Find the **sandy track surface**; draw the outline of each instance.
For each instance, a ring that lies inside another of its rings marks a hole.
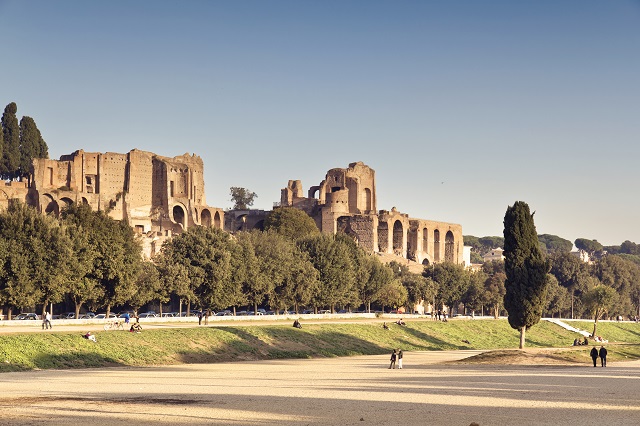
[[[460,365],[446,362],[474,355],[480,351],[406,352],[403,370],[388,370],[388,356],[366,356],[324,359],[245,362],[219,364],[29,372],[0,374],[0,425],[93,425],[118,426],[143,424],[164,425],[438,425],[469,425],[473,422],[483,425],[636,425],[640,423],[640,362],[613,364],[606,368],[582,366],[556,366]]]

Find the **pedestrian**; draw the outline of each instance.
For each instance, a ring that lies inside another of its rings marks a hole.
[[[45,311],[43,318],[42,328],[44,329],[48,329],[52,328],[51,319],[51,315],[49,312]]]
[[[198,314],[198,322],[200,326],[202,322],[203,315],[202,311],[199,311]]]
[[[591,357],[593,361],[593,366],[596,367],[597,360],[599,355],[597,348],[594,346],[591,351],[590,354]]]
[[[440,321],[441,319],[442,312],[443,311],[439,310],[437,312],[437,320]]]
[[[210,315],[211,317],[211,312],[208,308],[206,311],[204,321],[205,319],[205,325],[208,325],[208,319]]]
[[[389,369],[395,369],[396,359],[397,358],[396,349],[394,349],[391,355],[390,361],[390,365]]]
[[[130,315],[128,312],[124,314],[124,319],[126,325],[127,323],[127,326],[130,322]]]
[[[400,349],[397,356],[398,362],[398,369],[402,369],[403,367],[402,360],[403,362],[403,351],[401,350]]]
[[[606,363],[607,349],[603,346],[602,345],[599,351],[599,356],[601,361],[601,365],[602,367],[606,367]]]

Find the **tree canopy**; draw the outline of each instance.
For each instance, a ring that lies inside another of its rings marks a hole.
[[[273,210],[267,217],[264,222],[264,231],[274,231],[292,240],[295,240],[319,234],[319,230],[314,220],[306,213],[300,209],[284,207],[280,207]]]
[[[258,198],[257,194],[245,188],[239,187],[231,187],[230,190],[231,200],[234,204],[232,209],[241,210],[245,210],[252,206],[254,202],[255,198]]]

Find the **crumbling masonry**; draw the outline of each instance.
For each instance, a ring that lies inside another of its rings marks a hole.
[[[368,251],[386,254],[392,254],[424,264],[438,263],[446,261],[463,264],[463,241],[461,225],[422,219],[411,218],[393,208],[389,211],[377,210],[375,176],[375,171],[361,162],[350,163],[347,169],[337,168],[328,171],[324,180],[317,186],[312,186],[305,198],[300,180],[290,180],[286,188],[281,191],[281,206],[298,208],[303,210],[313,218],[322,232],[333,233],[341,231],[353,236],[361,247]]]

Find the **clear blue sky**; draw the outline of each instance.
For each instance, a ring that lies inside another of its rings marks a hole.
[[[327,170],[361,160],[376,170],[379,209],[397,208],[413,217],[461,223],[465,235],[502,235],[504,212],[516,200],[526,201],[534,211],[538,233],[555,234],[572,241],[578,238],[595,239],[608,246],[628,239],[640,244],[640,197],[638,173],[640,166],[640,1],[559,0],[547,1],[146,1],[0,1],[0,103],[17,102],[19,115],[33,116],[49,146],[52,159],[80,148],[91,152],[125,152],[136,148],[167,156],[196,153],[204,159],[207,204],[229,208],[229,186],[244,186],[258,193],[255,208],[270,209],[289,179],[301,179],[305,188],[320,183]]]

